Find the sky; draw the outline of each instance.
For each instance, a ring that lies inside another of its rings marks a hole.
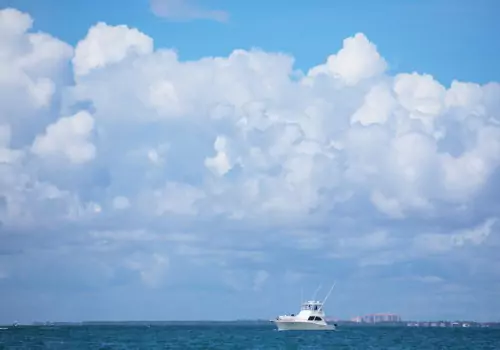
[[[500,322],[500,74],[500,24],[494,19],[500,8],[498,1],[423,0],[274,2],[214,0],[88,0],[58,1],[0,0],[0,323],[46,321],[119,320],[219,320],[265,318],[298,311],[301,296],[310,298],[321,283],[320,298],[335,280],[337,284],[325,307],[329,316],[344,319],[369,313],[394,312],[409,320],[469,319]]]

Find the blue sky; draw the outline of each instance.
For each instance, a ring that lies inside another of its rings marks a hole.
[[[189,22],[176,20],[172,22],[154,15],[150,9],[148,0],[129,1],[125,7],[119,0],[98,0],[61,2],[57,0],[32,1],[28,0],[0,0],[2,7],[11,6],[30,13],[36,20],[33,28],[46,31],[71,44],[76,44],[86,33],[89,27],[101,20],[113,25],[124,24],[135,27],[154,38],[156,47],[169,47],[177,49],[182,59],[196,59],[207,56],[227,55],[236,48],[248,49],[257,47],[270,51],[287,52],[295,57],[298,68],[305,69],[323,62],[328,55],[339,50],[343,39],[357,32],[362,32],[376,44],[389,62],[391,71],[430,73],[447,86],[454,79],[484,83],[498,80],[500,76],[497,60],[500,47],[496,35],[500,29],[496,16],[500,8],[497,0],[470,1],[466,0],[390,0],[379,2],[364,0],[319,0],[291,3],[285,0],[248,2],[225,0],[211,0],[206,2],[206,9],[222,9],[230,15],[226,23],[207,20]]]
[[[406,319],[497,319],[500,312],[499,208],[500,114],[499,25],[494,17],[500,8],[497,1],[360,1],[262,2],[164,0],[104,1],[0,0],[0,251],[0,322],[48,320],[145,320],[266,318],[297,311],[302,288],[307,296],[322,282],[324,294],[333,280],[339,283],[328,305],[329,314],[340,319],[373,312],[396,312]]]

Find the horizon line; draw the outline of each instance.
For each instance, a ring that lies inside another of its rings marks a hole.
[[[72,325],[99,323],[103,324],[124,323],[139,323],[143,324],[166,323],[232,323],[255,322],[271,322],[271,319],[263,318],[251,318],[247,319],[239,319],[217,320],[204,319],[190,320],[93,320],[71,321],[40,321],[22,322],[20,323],[16,321],[9,323],[0,322],[0,326],[12,326],[14,323],[20,326],[35,325],[66,324],[74,324]],[[412,320],[389,321],[367,322],[358,322],[348,319],[328,319],[328,321],[340,322],[361,325],[392,324],[401,323],[401,324],[414,323],[438,323],[442,322],[446,323],[461,322],[466,322],[484,324],[500,324],[500,320],[496,321],[479,321],[472,319],[446,319]]]

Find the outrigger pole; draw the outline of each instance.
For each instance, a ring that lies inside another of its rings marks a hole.
[[[322,286],[321,284],[320,284],[315,291],[313,296],[312,300],[316,300],[316,296],[318,292]]]
[[[326,302],[330,295],[336,284],[336,282],[334,282],[328,293],[324,299],[321,305],[320,309],[323,309],[323,306],[325,302]]]

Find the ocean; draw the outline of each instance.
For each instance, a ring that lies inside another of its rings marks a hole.
[[[277,332],[272,325],[215,324],[188,324],[153,326],[102,326],[98,325],[84,326],[32,326],[4,327],[0,329],[0,349],[27,349],[31,350],[46,349],[82,350],[99,349],[103,350],[136,349],[205,349],[298,349],[373,350],[487,350],[500,350],[500,329],[470,328],[424,328],[402,327],[340,327],[337,331],[321,332]]]

